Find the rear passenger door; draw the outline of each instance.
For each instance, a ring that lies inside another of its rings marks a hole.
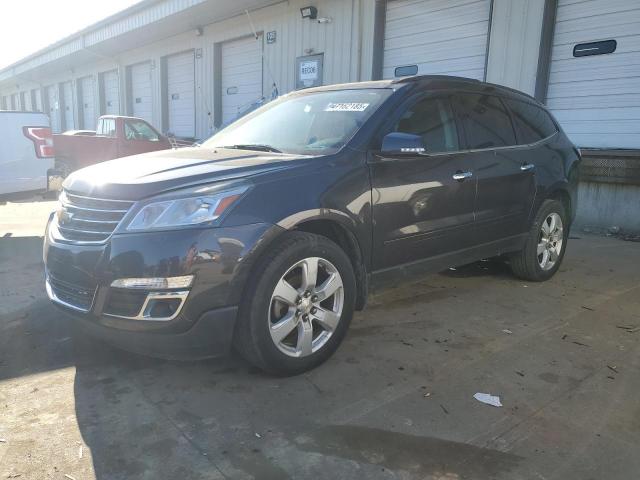
[[[398,132],[421,136],[425,153],[404,153],[400,155],[373,154],[370,164],[374,228],[374,271],[465,249],[473,244],[474,199],[476,190],[472,163],[469,156],[460,152],[459,137],[449,97],[437,97],[424,97],[412,100],[398,112],[398,118],[390,120],[391,126],[382,133]]]
[[[518,145],[510,116],[501,99],[493,95],[462,93],[456,95],[454,101],[455,109],[463,128],[466,147],[475,167],[475,175],[477,182],[477,191],[475,207],[475,244],[482,244],[514,236],[525,232],[528,227],[528,219],[535,195],[535,166],[529,163]]]

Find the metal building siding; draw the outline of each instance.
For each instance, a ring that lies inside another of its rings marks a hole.
[[[253,36],[241,39],[223,43],[221,50],[221,77],[222,121],[224,125],[236,118],[239,114],[253,103],[260,100],[263,95],[263,69],[262,56],[263,40],[261,35],[258,39]]]
[[[79,79],[81,96],[79,103],[80,103],[80,109],[82,113],[82,129],[89,130],[94,130],[96,127],[95,88],[93,75]]]
[[[546,102],[571,139],[580,147],[601,148],[640,148],[640,3],[636,0],[559,0],[555,28],[548,90]],[[615,38],[617,45],[615,53],[573,58],[573,49],[576,44]]]
[[[31,100],[30,92],[29,91],[25,91],[20,93],[21,102],[22,110],[25,111],[33,111],[33,108]]]
[[[389,0],[387,5],[384,46],[383,78],[393,78],[396,66],[417,65],[419,74],[446,74],[473,78],[483,80],[485,73],[485,69],[491,6],[491,0]]]
[[[153,122],[152,93],[151,62],[145,62],[130,66],[131,86],[131,99],[132,115],[143,119],[151,123]]]
[[[75,129],[75,112],[73,94],[72,81],[62,82],[62,100],[61,104],[63,109],[64,117],[64,130],[71,130]]]
[[[167,57],[167,109],[168,131],[179,137],[195,137],[195,73],[194,52],[191,51]]]
[[[51,128],[53,133],[61,133],[60,105],[58,94],[58,89],[56,85],[52,85],[45,88],[48,106],[48,114],[50,118]]]
[[[110,115],[116,115],[120,114],[119,85],[119,78],[117,70],[105,72],[102,76],[104,101],[104,113]]]

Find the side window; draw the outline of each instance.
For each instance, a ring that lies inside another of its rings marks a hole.
[[[554,134],[557,130],[555,124],[547,112],[538,106],[524,101],[505,99],[505,102],[511,111],[518,136],[518,140],[520,144],[528,144],[537,142]]]
[[[424,148],[430,153],[448,152],[459,150],[458,137],[455,121],[449,100],[445,98],[429,98],[418,101],[406,111],[395,126],[393,131],[417,135],[422,138]]]
[[[159,140],[159,136],[146,122],[133,120],[127,120],[125,123],[125,136],[127,140],[136,140],[157,141]]]
[[[116,134],[115,119],[105,119],[99,119],[96,131],[96,135],[112,137],[115,137]]]
[[[515,145],[516,141],[510,118],[499,98],[491,95],[473,94],[459,94],[454,97],[457,112],[463,123],[467,141],[467,148],[474,149],[492,148]]]

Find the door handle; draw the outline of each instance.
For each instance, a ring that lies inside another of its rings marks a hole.
[[[464,180],[473,176],[473,173],[469,171],[464,172],[460,171],[457,171],[452,177],[454,180],[459,181],[464,181]]]
[[[535,164],[525,163],[521,165],[520,170],[523,171],[527,171],[532,170],[535,168]]]

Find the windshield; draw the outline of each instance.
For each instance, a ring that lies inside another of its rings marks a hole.
[[[355,90],[324,91],[286,97],[273,102],[238,120],[219,132],[204,143],[203,148],[249,148],[298,154],[321,155],[335,153],[347,143],[377,108],[392,92],[387,89],[353,89]]]

